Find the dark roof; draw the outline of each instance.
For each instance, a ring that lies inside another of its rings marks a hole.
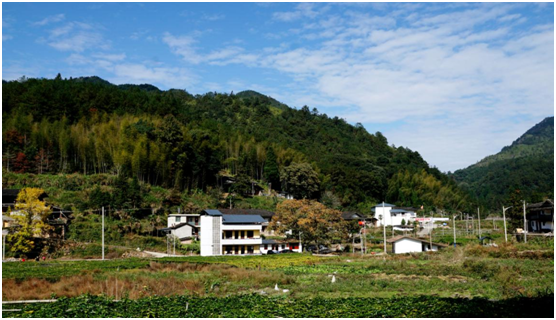
[[[395,205],[387,203],[384,203],[384,208],[385,207],[395,207]],[[376,205],[375,208],[378,207],[383,207],[383,204],[381,203],[380,203]]]
[[[553,208],[554,206],[554,204],[552,200],[550,199],[548,199],[542,202],[536,203],[535,203],[527,205],[527,208],[530,209],[534,209],[549,208]]]
[[[159,229],[159,231],[166,231],[178,229],[186,225],[196,229],[200,228],[198,227],[200,226],[196,226],[188,222],[184,222],[182,223],[176,224],[170,227]]]
[[[255,209],[219,209],[220,212],[224,214],[245,215],[258,215],[264,218],[268,218],[269,219],[273,217],[274,216],[274,212],[269,211],[265,210]]]
[[[242,224],[246,223],[249,224],[258,223],[262,223],[267,222],[261,216],[257,215],[245,215],[225,214],[227,215],[222,215],[224,224]]]
[[[367,218],[363,215],[356,212],[343,212],[342,214],[342,218],[345,220],[354,220],[365,219]]]
[[[394,213],[401,213],[412,212],[414,211],[410,211],[403,209],[391,209],[391,211],[389,212]]]
[[[203,212],[209,215],[214,216],[221,216],[222,214],[219,210],[215,209],[206,209],[204,210],[203,211]]]

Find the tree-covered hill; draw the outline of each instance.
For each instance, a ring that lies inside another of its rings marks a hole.
[[[314,171],[318,177],[316,189],[310,196],[331,204],[368,210],[370,206],[383,200],[407,206],[427,206],[460,209],[466,197],[450,178],[428,165],[417,152],[401,147],[391,147],[381,133],[370,134],[359,124],[354,126],[337,117],[332,118],[306,106],[296,110],[254,91],[246,91],[236,94],[209,93],[194,96],[181,89],[162,91],[150,85],[131,85],[115,86],[95,76],[65,80],[59,76],[54,79],[22,79],[3,83],[2,102],[3,171],[26,173],[50,173],[113,174],[135,177],[141,182],[174,189],[180,192],[222,187],[222,177],[234,177],[236,192],[249,192],[251,180],[263,185],[271,184],[273,190],[283,190],[295,185],[295,181],[288,181],[279,175],[288,167]],[[401,188],[394,192],[388,188],[393,183]],[[431,197],[439,191],[443,197]],[[288,177],[299,176],[295,172]],[[308,165],[291,166],[295,163]]]
[[[554,117],[548,117],[530,129],[510,145],[503,148],[499,153],[487,157],[468,168],[456,171],[453,175],[460,187],[467,189],[490,208],[498,208],[508,200],[511,193],[520,190],[521,197],[530,203],[542,201],[544,197],[553,198],[554,194]]]

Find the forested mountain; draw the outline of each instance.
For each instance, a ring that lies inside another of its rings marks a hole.
[[[337,117],[332,118],[306,106],[297,111],[273,99],[253,91],[246,91],[236,94],[209,93],[194,96],[183,90],[162,91],[151,85],[113,85],[97,77],[89,77],[63,80],[60,75],[53,79],[22,79],[3,83],[2,103],[3,170],[14,172],[49,173],[104,173],[136,177],[139,181],[180,191],[205,190],[218,187],[222,176],[234,177],[239,181],[257,181],[263,186],[271,181],[273,190],[287,189],[283,176],[279,177],[285,168],[316,171],[317,192],[312,192],[311,197],[346,207],[365,209],[383,200],[401,205],[461,209],[466,197],[450,178],[428,165],[417,152],[401,147],[391,147],[381,133],[370,134],[359,124],[354,126]],[[389,185],[397,186],[394,191]]]
[[[511,194],[518,190],[521,198],[531,203],[541,201],[547,197],[553,199],[554,195],[554,117],[548,117],[529,130],[510,145],[503,148],[499,153],[486,157],[478,163],[461,170],[454,172],[453,176],[461,187],[468,190],[487,206],[491,208],[498,208],[508,200]]]

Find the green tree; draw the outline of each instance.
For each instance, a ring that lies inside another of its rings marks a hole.
[[[304,243],[328,244],[331,240],[344,238],[347,236],[346,231],[350,228],[347,228],[346,223],[341,217],[342,213],[338,210],[331,209],[316,201],[304,199],[302,200],[287,200],[277,205],[275,214],[269,224],[270,230],[275,230],[279,233],[284,233],[291,230],[292,236],[296,238],[300,237]]]
[[[297,199],[313,199],[318,193],[320,185],[320,180],[317,173],[309,163],[292,163],[290,166],[283,168],[280,174],[280,177],[283,183],[283,189]]]
[[[264,167],[264,176],[266,180],[271,183],[271,188],[275,190],[280,190],[280,174],[278,165],[276,155],[273,148],[269,146],[267,153],[267,158]]]
[[[34,188],[24,188],[19,193],[16,200],[15,209],[10,216],[17,221],[19,228],[16,233],[8,235],[8,241],[10,244],[10,250],[14,252],[29,253],[34,247],[34,243],[33,238],[44,237],[51,228],[47,222],[47,218],[51,213],[51,209],[46,205],[44,201],[40,201],[39,197],[44,193],[44,189]]]

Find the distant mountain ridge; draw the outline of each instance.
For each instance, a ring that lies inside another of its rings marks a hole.
[[[497,207],[506,199],[513,190],[519,189],[524,197],[529,198],[528,201],[541,201],[546,197],[553,197],[554,189],[554,117],[548,117],[527,131],[510,145],[503,148],[499,153],[486,157],[477,163],[453,173],[454,178],[462,188],[466,189],[490,206]]]
[[[223,176],[235,176],[241,183],[235,187],[251,190],[253,181],[265,186],[271,184],[273,190],[286,190],[288,182],[280,177],[280,171],[295,164],[313,170],[319,177],[318,190],[311,196],[335,207],[354,208],[366,212],[382,200],[402,206],[427,206],[448,209],[461,209],[468,196],[459,190],[454,181],[434,167],[430,167],[420,154],[407,148],[390,146],[382,132],[370,133],[361,125],[352,125],[337,116],[331,117],[307,106],[291,108],[273,98],[251,90],[228,94],[214,92],[192,95],[183,89],[160,90],[153,85],[114,85],[98,77],[63,78],[59,75],[54,79],[25,79],[21,81],[3,81],[3,163],[7,171],[21,173],[80,173],[87,175],[94,173],[116,174],[136,178],[141,182],[173,189],[180,192],[221,190]]]

